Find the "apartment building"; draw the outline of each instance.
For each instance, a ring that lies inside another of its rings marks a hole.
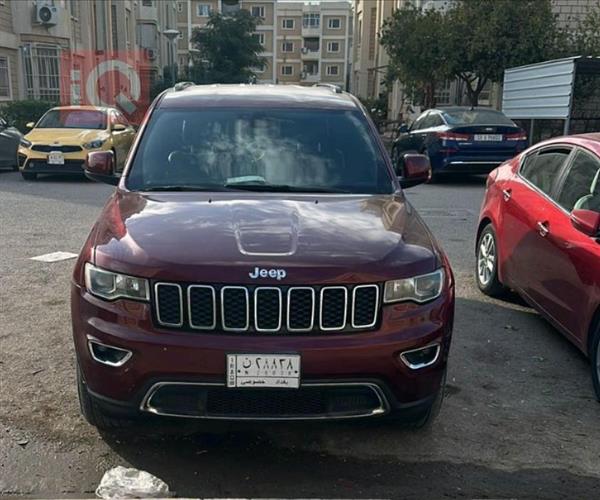
[[[90,64],[90,58],[100,63],[109,53],[118,53],[132,64],[139,63],[140,57],[147,63],[148,76],[155,79],[161,68],[174,61],[175,48],[162,33],[167,29],[176,29],[176,0],[0,0],[0,100],[35,99],[58,101],[61,96],[61,86],[70,81],[72,102],[76,103],[84,82],[77,81],[79,68]],[[65,58],[70,58],[70,71],[63,71]]]
[[[231,14],[241,9],[247,9],[253,15],[262,19],[256,34],[264,49],[262,55],[266,62],[261,68],[255,68],[258,83],[271,83],[312,85],[318,82],[332,83],[345,88],[349,69],[350,50],[352,37],[352,22],[351,5],[348,1],[330,2],[295,2],[279,0],[178,0],[178,28],[181,34],[178,49],[178,60],[180,67],[191,63],[189,55],[194,49],[189,41],[193,29],[205,27],[211,12]]]

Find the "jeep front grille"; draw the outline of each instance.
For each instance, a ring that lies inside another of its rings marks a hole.
[[[358,331],[374,328],[378,321],[380,306],[380,286],[375,284],[351,286],[231,286],[164,283],[154,283],[153,291],[154,319],[162,327],[190,330],[237,332],[249,332],[269,334],[286,333],[306,333]]]

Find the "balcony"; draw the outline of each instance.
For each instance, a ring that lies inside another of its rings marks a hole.
[[[222,14],[226,16],[230,16],[235,15],[239,10],[240,12],[241,8],[239,0],[223,0],[222,3]]]
[[[308,60],[318,60],[319,56],[319,50],[311,50],[303,46],[300,50],[301,54],[301,58],[303,61]]]
[[[320,80],[320,74],[318,73],[310,73],[302,72],[301,75],[301,82],[306,83],[318,83]]]
[[[305,26],[303,25],[302,29],[302,33],[301,33],[303,37],[320,37],[321,33],[321,29],[319,25],[315,26]]]

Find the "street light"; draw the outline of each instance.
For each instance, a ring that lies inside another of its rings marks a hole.
[[[173,29],[165,29],[162,33],[173,45],[173,50],[172,65],[171,72],[172,80],[172,84],[175,85],[176,81],[175,69],[176,49],[176,40],[180,33],[179,30]]]

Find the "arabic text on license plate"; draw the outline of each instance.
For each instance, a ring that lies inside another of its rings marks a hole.
[[[497,141],[499,142],[503,140],[503,136],[500,134],[475,134],[474,136],[474,140],[477,141]]]
[[[299,388],[300,382],[300,355],[249,354],[228,354],[227,359],[227,387],[266,387],[289,388]]]
[[[48,164],[53,165],[64,165],[64,156],[62,152],[58,151],[51,151],[48,155]]]

